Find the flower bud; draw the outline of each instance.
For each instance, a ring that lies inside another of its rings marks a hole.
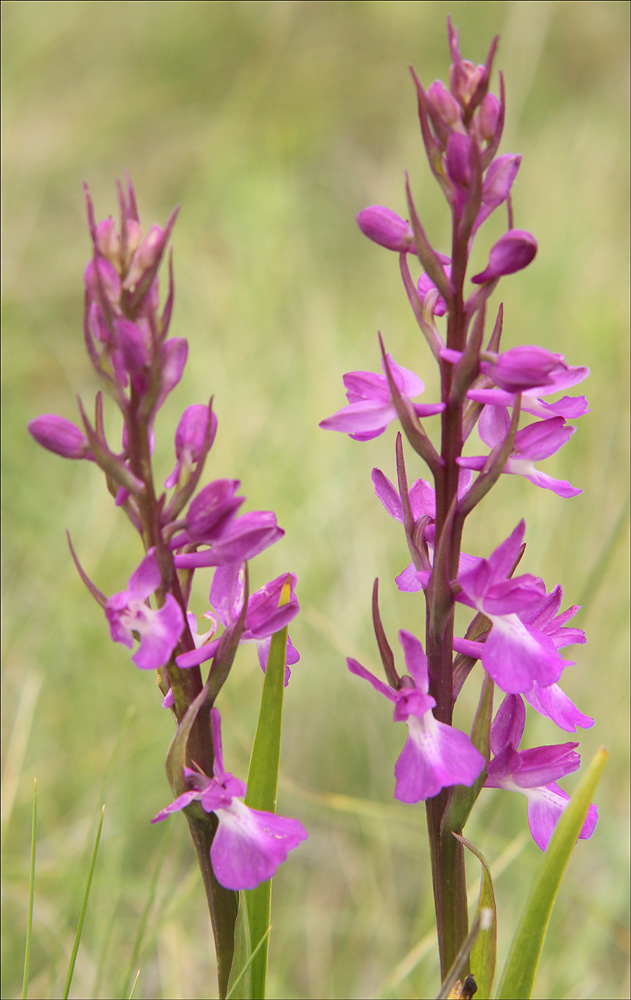
[[[449,178],[457,187],[468,188],[470,183],[472,174],[471,159],[471,141],[468,136],[460,133],[452,133],[448,141],[446,155],[446,167]]]
[[[100,254],[107,258],[112,262],[117,261],[120,251],[120,238],[114,220],[111,216],[96,225],[96,246]]]
[[[484,205],[494,209],[507,198],[520,166],[521,160],[521,154],[505,154],[492,161],[485,176],[482,192],[482,198]]]
[[[169,489],[178,484],[182,467],[191,466],[198,463],[206,454],[205,446],[206,436],[208,430],[209,408],[201,404],[195,404],[190,406],[184,411],[177,428],[175,436],[175,449],[177,462],[173,471],[165,481],[165,487]],[[211,412],[210,417],[211,421],[210,436],[207,451],[212,447],[217,429],[217,417]]]
[[[489,262],[485,270],[471,278],[472,283],[480,284],[508,274],[516,272],[526,267],[535,257],[537,250],[537,243],[535,239],[530,233],[520,230],[510,230],[500,238],[490,251]]]
[[[480,141],[489,141],[493,139],[498,124],[500,109],[500,105],[498,100],[490,91],[484,98],[478,110],[474,120],[474,125],[477,136]]]
[[[475,66],[471,61],[462,59],[450,66],[449,73],[449,85],[451,92],[458,102],[464,107],[468,105],[486,74],[486,67],[482,65]]]
[[[140,223],[134,219],[127,219],[125,223],[125,228],[127,243],[127,251],[129,255],[133,254],[140,244],[142,236],[142,231]]]
[[[134,388],[141,396],[147,387],[147,373],[151,358],[151,337],[150,332],[142,322],[138,323],[122,318],[115,321],[117,351],[113,353],[113,362],[122,385],[127,385],[127,373],[131,377]],[[120,372],[120,362],[124,370]]]
[[[440,80],[435,80],[428,88],[426,94],[429,103],[431,107],[444,123],[449,126],[453,126],[460,121],[461,114],[460,107],[457,101]]]
[[[45,414],[29,422],[28,429],[33,438],[43,447],[50,451],[63,457],[74,459],[92,458],[88,440],[81,430],[69,421],[62,417],[54,414]]]
[[[134,287],[145,273],[153,267],[163,252],[164,246],[164,230],[155,223],[150,228],[141,243],[133,254],[127,274],[124,281],[124,288]]]
[[[408,223],[392,211],[382,206],[376,205],[362,210],[357,216],[357,223],[362,232],[370,239],[377,244],[398,252],[416,252],[413,233]]]

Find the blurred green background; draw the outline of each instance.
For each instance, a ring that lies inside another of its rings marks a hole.
[[[482,62],[494,33],[502,35],[496,66],[505,71],[509,109],[502,150],[524,156],[514,191],[515,225],[534,232],[541,247],[532,267],[502,283],[506,347],[534,341],[593,369],[586,390],[592,409],[567,447],[544,469],[585,489],[567,501],[507,476],[469,521],[465,551],[484,556],[526,516],[528,549],[523,565],[584,607],[576,621],[590,641],[571,650],[563,687],[596,724],[579,738],[586,760],[603,741],[612,753],[598,796],[600,820],[595,836],[576,849],[553,918],[536,988],[538,997],[627,997],[628,986],[628,66],[629,6],[623,2],[6,2],[3,9],[4,212],[3,345],[4,576],[3,821],[4,863],[2,997],[20,994],[26,914],[33,777],[37,777],[39,818],[31,997],[60,996],[100,805],[107,803],[102,843],[71,996],[127,996],[138,967],[137,998],[208,997],[216,988],[205,905],[185,824],[177,817],[155,828],[148,819],[170,799],[162,762],[173,730],[151,678],[133,668],[127,650],[110,642],[104,619],[74,572],[63,532],[68,528],[84,566],[103,592],[119,591],[140,558],[134,533],[112,505],[95,467],[62,461],[33,445],[26,422],[44,411],[75,418],[75,393],[90,402],[96,385],[82,347],[82,271],[89,254],[80,182],[89,181],[99,219],[116,211],[114,179],[131,172],[145,225],[165,220],[174,203],[182,206],[174,234],[176,297],[172,334],[190,339],[189,366],[157,422],[156,466],[165,476],[173,465],[173,432],[183,407],[214,395],[220,427],[207,475],[240,477],[250,509],[274,509],[287,536],[253,564],[255,587],[288,568],[298,572],[302,613],[290,632],[302,656],[287,691],[279,811],[302,819],[311,835],[275,879],[269,997],[426,997],[438,990],[424,809],[393,802],[393,764],[405,738],[373,691],[346,672],[346,654],[377,670],[369,610],[372,580],[380,576],[385,625],[393,641],[400,626],[423,632],[420,601],[397,594],[392,578],[407,562],[404,538],[373,495],[369,472],[375,464],[392,477],[395,428],[365,446],[317,429],[318,421],[344,404],[341,375],[352,369],[378,370],[377,329],[397,361],[420,372],[435,399],[436,375],[401,288],[396,257],[362,239],[353,218],[364,205],[381,202],[404,215],[403,171],[409,170],[419,212],[437,249],[448,250],[447,209],[424,161],[408,64],[428,83],[447,74],[446,14],[459,26],[463,56]],[[501,958],[541,855],[527,834],[524,798],[486,791],[466,830],[496,865]],[[245,650],[222,697],[227,765],[245,778],[261,687],[260,669]],[[524,746],[569,740],[538,716],[529,719]],[[165,837],[170,838],[141,941],[138,930]],[[480,234],[480,261],[505,224],[498,217]],[[473,676],[463,694],[463,727],[480,679]],[[201,581],[192,610],[204,611],[208,583]],[[409,459],[411,478],[425,473]]]

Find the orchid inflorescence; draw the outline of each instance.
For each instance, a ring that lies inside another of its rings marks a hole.
[[[568,662],[558,652],[562,646],[586,642],[584,632],[566,624],[579,609],[575,605],[561,612],[562,587],[547,591],[543,580],[530,574],[514,575],[524,551],[524,521],[485,559],[460,551],[465,519],[503,474],[517,475],[564,498],[582,491],[539,470],[535,464],[557,452],[576,431],[567,421],[588,413],[586,398],[554,395],[583,381],[589,369],[569,365],[563,356],[533,345],[502,348],[503,308],[499,306],[490,336],[485,334],[486,304],[501,279],[526,267],[536,255],[537,242],[529,232],[514,227],[511,194],[522,156],[509,153],[497,155],[505,120],[505,90],[500,73],[499,98],[488,89],[498,38],[494,39],[485,64],[476,66],[460,56],[457,31],[447,22],[451,61],[448,86],[437,80],[425,90],[413,69],[423,145],[431,168],[451,212],[452,240],[449,256],[431,246],[406,182],[409,222],[385,206],[374,205],[358,212],[358,227],[370,240],[398,255],[403,284],[413,312],[440,371],[441,401],[417,403],[425,385],[417,374],[397,363],[381,342],[381,373],[358,371],[344,375],[348,404],[319,425],[363,442],[379,436],[397,419],[412,449],[431,470],[433,485],[421,478],[409,483],[401,432],[396,441],[396,486],[379,468],[372,471],[375,492],[389,515],[402,524],[412,562],[395,580],[400,591],[423,591],[426,603],[426,647],[410,631],[399,632],[406,672],[399,675],[379,612],[377,580],[373,590],[373,622],[387,684],[349,657],[348,669],[394,703],[394,720],[407,723],[408,737],[395,767],[395,797],[406,804],[426,800],[443,975],[450,966],[467,930],[461,849],[450,834],[460,833],[482,786],[522,792],[527,797],[530,832],[543,851],[569,798],[556,781],[580,767],[576,742],[520,750],[525,721],[525,702],[567,733],[594,723],[566,697],[558,683]],[[507,210],[507,230],[490,249],[487,266],[465,283],[474,238],[487,219],[503,204]],[[479,705],[470,736],[452,725],[455,701],[478,661],[484,670]],[[476,613],[464,637],[453,635],[456,602],[468,606]],[[436,449],[422,423],[433,416],[441,416],[441,445]],[[475,455],[464,455],[465,445],[476,426],[483,446]],[[579,836],[591,837],[598,816],[592,805]],[[492,706],[495,685],[505,696],[493,719]],[[413,257],[418,257],[422,272],[413,277]],[[446,335],[438,325],[445,316]]]
[[[230,672],[238,644],[255,641],[264,671],[272,635],[285,628],[298,612],[295,574],[284,574],[250,595],[247,563],[284,535],[271,510],[238,514],[245,498],[237,494],[239,480],[220,479],[200,487],[206,459],[217,434],[217,418],[210,403],[187,406],[175,431],[175,466],[159,491],[152,466],[155,416],[182,376],[188,353],[187,340],[168,336],[174,297],[172,255],[168,261],[169,277],[166,299],[160,310],[158,269],[164,258],[178,210],[171,214],[164,229],[154,224],[143,236],[133,186],[128,182],[118,186],[120,226],[111,217],[97,223],[89,190],[85,190],[93,255],[85,270],[84,342],[97,377],[118,406],[124,421],[119,449],[106,440],[102,392],[96,394],[93,421],[79,401],[80,426],[52,413],[32,419],[28,430],[39,444],[63,457],[94,462],[103,470],[109,491],[139,533],[146,553],[122,590],[107,598],[86,575],[71,545],[72,554],[82,579],[105,613],[112,640],[135,650],[131,660],[139,670],[156,672],[164,707],[172,711],[180,730],[186,719],[188,763],[169,774],[176,800],[153,820],[163,820],[171,811],[191,807],[198,822],[201,815],[214,813],[210,859],[216,881],[226,890],[251,889],[270,878],[291,849],[308,836],[300,822],[245,806],[246,785],[224,770],[220,733],[221,721],[215,701]],[[210,589],[209,631],[198,635],[196,617],[189,609],[192,581],[197,568],[215,568]],[[286,680],[299,655],[288,640],[286,652]],[[211,665],[205,683],[199,667],[209,660]]]

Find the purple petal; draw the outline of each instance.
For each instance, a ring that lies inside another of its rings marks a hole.
[[[156,669],[167,664],[178,642],[184,627],[184,617],[181,609],[176,599],[170,594],[166,594],[164,604],[158,611],[150,612],[151,617],[146,626],[141,632],[140,645],[132,659],[138,668],[145,670]]]
[[[413,803],[433,797],[443,788],[458,784],[471,786],[484,766],[484,758],[473,746],[468,736],[455,728],[438,722],[429,711],[421,720],[415,717],[408,718],[409,734],[402,752],[397,761],[395,768],[396,785],[395,796],[399,801]]]
[[[293,645],[288,634],[287,638],[286,651],[285,670],[284,687],[288,685],[291,675],[290,666],[300,661],[300,655]],[[267,638],[257,642],[257,652],[260,666],[265,674],[271,643],[271,636]]]
[[[378,436],[383,433],[390,422],[396,418],[396,411],[393,405],[383,404],[370,401],[364,401],[359,403],[351,404],[330,417],[320,422],[319,426],[323,429],[328,429],[343,432],[355,437],[360,440],[369,440]]]
[[[513,780],[519,788],[528,788],[544,786],[578,769],[580,765],[580,755],[575,751],[579,743],[572,742],[561,745],[543,746],[520,751],[519,756],[520,766],[512,775]]]
[[[250,809],[237,799],[233,799],[230,808],[217,810],[219,825],[210,850],[211,863],[217,880],[226,888],[238,891],[253,888],[272,877],[280,864],[286,860],[289,851],[308,837],[307,832],[298,820],[277,816],[271,813]]]
[[[582,490],[573,486],[567,481],[558,480],[538,470],[530,463],[509,460],[506,470],[506,472],[515,472],[522,475],[529,481],[540,488],[547,489],[564,498],[567,498],[581,494]],[[516,468],[509,468],[508,466],[515,464]]]
[[[502,406],[492,406],[486,405],[483,409],[478,422],[478,432],[481,439],[488,447],[493,448],[499,444],[506,438],[510,425],[510,419],[507,408]]]
[[[352,658],[347,658],[347,665],[349,670],[354,674],[368,681],[378,692],[382,694],[390,700],[396,702],[398,698],[398,692],[377,678],[357,661]]]
[[[536,683],[529,692],[524,692],[524,698],[538,713],[550,719],[560,728],[568,732],[575,732],[578,727],[589,728],[593,725],[594,720],[580,712],[568,697],[556,683],[542,688]]]
[[[514,749],[518,748],[524,731],[526,716],[525,707],[521,698],[517,696],[508,694],[504,699],[493,721],[490,736],[490,748],[496,758],[505,748],[510,742]]]
[[[299,610],[299,605],[294,593],[297,579],[296,574],[290,574],[284,573],[261,588],[249,598],[246,619],[246,627],[254,639],[264,639],[281,630],[296,616]],[[280,596],[289,577],[290,584],[290,598],[288,602],[279,606]]]
[[[351,404],[369,401],[388,404],[391,402],[391,396],[386,376],[383,374],[364,371],[355,371],[343,375],[343,383],[346,390],[347,400]]]
[[[489,636],[484,644],[481,657],[484,668],[503,691],[513,694],[530,691],[535,682],[544,687],[556,682],[567,664],[557,652],[548,636],[524,625],[515,614],[501,616],[490,616],[493,626]]]
[[[557,821],[569,802],[569,796],[554,782],[547,787],[530,789],[526,791],[528,802],[528,821],[530,830],[534,840],[542,850],[546,849]],[[593,833],[598,819],[598,813],[596,807],[591,803],[586,819],[579,835],[579,839],[589,839]]]
[[[429,679],[427,658],[420,641],[411,633],[405,630],[400,630],[399,635],[399,640],[403,648],[406,665],[410,674],[414,680],[417,688],[421,693],[426,694],[429,692]]]
[[[533,423],[518,432],[515,439],[514,452],[521,458],[527,458],[533,461],[544,459],[554,454],[564,445],[575,432],[576,428],[566,424],[562,417],[554,417],[549,419]]]
[[[429,579],[429,572],[423,575],[417,571],[413,563],[411,563],[397,576],[395,581],[399,590],[403,592],[416,592],[421,590],[426,586]]]
[[[565,372],[568,368],[562,355],[553,353],[535,345],[523,345],[508,350],[496,356],[494,361],[481,360],[480,371],[491,378],[497,386],[511,393],[553,385],[552,372]]]
[[[554,784],[549,787],[533,788],[525,791],[528,802],[527,811],[529,828],[534,841],[545,852],[557,821],[569,802],[569,797],[558,785]]]
[[[210,718],[212,730],[212,737],[214,760],[213,769],[213,773],[216,780],[221,781],[225,775],[223,759],[221,732],[221,717],[219,711],[213,707],[210,712]]]
[[[155,556],[155,548],[152,547],[147,554],[137,569],[128,580],[128,590],[133,593],[136,598],[144,600],[157,590],[161,582],[161,574]]]
[[[193,568],[226,565],[232,563],[241,563],[252,558],[284,536],[284,531],[277,526],[276,518],[273,512],[258,511],[245,514],[233,520],[223,534],[220,540],[214,543],[211,549],[198,552],[175,555],[174,562],[176,568]]]
[[[160,822],[173,812],[178,811],[186,807],[193,801],[200,798],[201,793],[197,789],[184,792],[171,803],[157,814],[151,820],[152,823]]]
[[[224,566],[220,566],[215,570],[209,596],[209,601],[221,623],[226,627],[239,618],[243,604],[244,582],[244,573],[243,566],[237,563]]]
[[[244,497],[233,496],[239,485],[239,480],[222,479],[214,481],[203,488],[190,503],[187,516],[187,530],[192,540],[209,543],[218,540],[232,520],[238,508],[244,501]]]

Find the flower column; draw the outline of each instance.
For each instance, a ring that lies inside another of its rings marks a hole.
[[[430,167],[450,207],[452,235],[449,256],[431,247],[406,182],[409,222],[383,206],[366,207],[356,218],[364,235],[398,255],[402,279],[412,310],[440,370],[441,402],[424,404],[413,401],[425,388],[418,375],[394,362],[381,341],[383,375],[357,371],[343,376],[349,405],[320,424],[364,442],[380,434],[397,418],[410,446],[431,470],[433,486],[421,479],[409,485],[400,434],[396,446],[396,488],[379,469],[373,471],[374,488],[389,514],[402,523],[412,563],[396,580],[401,591],[424,590],[426,605],[426,647],[408,632],[399,632],[409,674],[400,676],[379,615],[377,582],[373,592],[373,620],[387,686],[350,658],[347,666],[395,703],[394,719],[407,721],[410,734],[395,769],[397,799],[408,802],[426,801],[441,968],[444,979],[468,932],[463,848],[453,835],[460,833],[488,774],[487,786],[527,791],[531,809],[546,816],[530,822],[536,842],[544,847],[567,799],[551,782],[578,766],[573,744],[517,752],[524,726],[516,723],[509,738],[503,720],[491,727],[494,684],[519,701],[500,711],[520,714],[524,699],[563,729],[592,724],[562,693],[556,684],[566,663],[557,652],[558,645],[585,640],[579,631],[562,643],[550,615],[555,593],[547,595],[542,581],[528,574],[511,579],[523,554],[524,522],[485,560],[460,552],[465,519],[504,473],[520,476],[565,498],[581,491],[538,470],[533,463],[554,454],[575,432],[566,422],[587,412],[585,399],[565,397],[550,403],[541,398],[582,381],[588,370],[569,366],[562,356],[532,345],[499,351],[503,322],[501,305],[484,348],[487,301],[501,278],[527,267],[538,248],[532,234],[514,227],[510,194],[522,158],[517,154],[496,155],[504,126],[505,100],[501,74],[499,99],[488,91],[497,37],[484,64],[477,67],[460,56],[457,33],[447,22],[452,61],[448,87],[437,80],[425,91],[413,70],[422,138]],[[478,229],[501,204],[507,207],[508,228],[491,249],[486,267],[466,283],[472,244]],[[470,737],[452,727],[454,703],[477,660],[484,669],[479,704]],[[463,640],[453,635],[456,600],[477,612]],[[424,429],[422,419],[441,414],[441,448],[435,449]],[[463,457],[465,443],[476,425],[488,454]],[[408,262],[416,255],[424,271],[414,280]],[[581,835],[589,837],[596,819],[592,814]],[[521,414],[538,419],[519,430]],[[446,317],[446,336],[437,327],[438,317]]]

